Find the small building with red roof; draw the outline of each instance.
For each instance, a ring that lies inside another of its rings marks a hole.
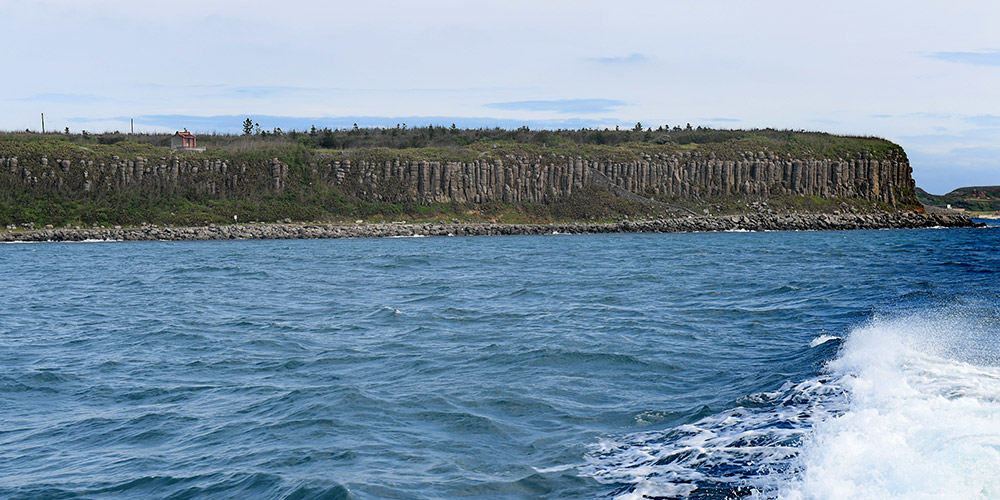
[[[171,149],[198,149],[196,145],[196,136],[190,133],[186,129],[183,132],[179,131],[174,134],[171,138]]]

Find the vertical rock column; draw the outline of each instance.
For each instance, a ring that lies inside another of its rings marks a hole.
[[[287,171],[287,166],[283,166],[278,158],[272,158],[270,164],[270,172],[272,180],[274,192],[279,193],[283,191],[284,187],[284,176]]]

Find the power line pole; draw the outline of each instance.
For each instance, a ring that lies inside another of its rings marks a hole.
[[[134,118],[130,118],[131,135],[134,135]]]
[[[41,124],[42,134],[46,133],[45,132],[45,126],[44,117],[44,113],[41,113]]]

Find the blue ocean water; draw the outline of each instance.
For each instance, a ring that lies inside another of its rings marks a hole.
[[[264,241],[9,244],[0,248],[0,498],[171,498],[379,499],[398,498],[1000,498],[1000,229],[973,229]]]

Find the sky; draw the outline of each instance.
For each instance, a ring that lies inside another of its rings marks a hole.
[[[138,131],[240,132],[243,119],[250,117],[265,129],[324,127],[422,125],[553,128],[682,125],[722,128],[777,128],[884,137],[905,147],[918,186],[938,195],[960,186],[1000,184],[1000,28],[1000,1],[840,1],[836,2],[684,0],[634,1],[396,1],[228,1],[179,2],[100,0],[0,0],[0,130],[39,130],[42,112],[49,130],[127,131],[132,118]]]

